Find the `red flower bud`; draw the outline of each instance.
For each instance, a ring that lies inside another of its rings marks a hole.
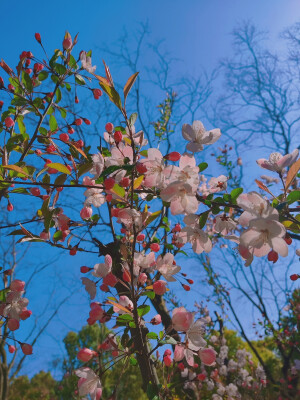
[[[105,130],[109,133],[110,133],[114,130],[114,126],[113,124],[109,122],[109,124],[108,122],[105,126]]]

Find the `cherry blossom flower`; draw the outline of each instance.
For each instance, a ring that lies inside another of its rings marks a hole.
[[[281,156],[283,155],[277,152],[271,153],[269,157],[269,160],[265,159],[259,159],[256,161],[259,166],[265,169],[280,173],[285,168],[292,165],[297,159],[299,154],[299,150],[295,149],[292,153]]]
[[[142,227],[142,214],[138,211],[134,209],[126,208],[120,210],[118,214],[118,218],[117,222],[119,223],[123,223],[126,227],[127,229],[131,229],[134,225],[137,229],[141,229]]]
[[[243,232],[240,237],[240,241],[241,245],[247,248],[253,248],[253,252],[255,256],[260,257],[267,255],[271,249],[272,249],[285,258],[288,254],[288,247],[284,239],[286,232],[285,227],[280,223],[271,219],[266,219],[260,218],[258,219],[252,219],[249,224],[249,229]]]
[[[80,55],[80,59],[82,66],[82,68],[86,70],[86,71],[90,73],[94,73],[96,69],[96,66],[93,66],[92,68],[91,57],[86,55],[88,54],[84,51],[81,51]]]
[[[193,188],[188,184],[182,183],[175,181],[177,182],[172,183],[165,188],[161,192],[161,196],[162,200],[171,203],[170,208],[172,215],[185,214],[195,213],[198,209],[199,204],[193,192]]]
[[[105,258],[105,262],[103,263],[99,263],[94,265],[94,270],[92,273],[93,276],[98,277],[104,278],[106,276],[111,272],[112,268],[112,259],[110,255],[106,255]]]
[[[186,147],[188,151],[194,152],[198,152],[203,150],[203,145],[207,145],[215,143],[220,137],[221,133],[219,129],[215,129],[206,131],[203,125],[200,121],[194,121],[192,125],[186,124],[182,125],[182,132],[183,138],[189,142]]]
[[[206,344],[206,342],[203,338],[204,333],[205,335],[205,321],[202,319],[198,319],[198,320],[191,324],[191,325],[186,333],[188,341],[188,348],[194,351],[198,351],[202,346],[203,348]]]
[[[196,165],[196,161],[194,156],[186,153],[184,153],[180,158],[179,167],[172,165],[167,166],[164,171],[165,178],[169,181],[177,181],[189,184],[195,191],[199,183],[199,169]]]
[[[178,235],[178,241],[183,243],[187,243],[188,242],[192,244],[192,248],[195,253],[200,254],[204,251],[204,252],[209,253],[212,249],[212,243],[207,233],[202,230],[201,229],[196,227],[187,226],[182,229],[182,230]]]
[[[161,153],[158,149],[154,148],[148,148],[147,158],[140,161],[147,169],[145,173],[144,183],[143,184],[148,187],[163,187],[164,181],[164,159]]]
[[[82,396],[90,395],[92,400],[98,400],[101,398],[102,392],[101,383],[99,378],[91,369],[86,367],[83,367],[76,370],[75,373],[79,378],[81,378],[78,382],[79,395]]]
[[[157,268],[157,269],[166,280],[170,282],[172,281],[176,281],[176,280],[173,276],[181,270],[181,267],[178,266],[173,264],[174,260],[174,256],[170,253],[167,253],[163,256],[159,255],[156,262]]]
[[[234,221],[229,217],[228,218],[225,214],[221,216],[220,215],[216,216],[215,220],[214,229],[215,231],[223,234],[224,235],[228,235],[228,233],[236,228],[236,222]]]
[[[215,193],[223,191],[227,188],[227,182],[228,178],[226,176],[222,175],[219,175],[221,176],[214,178],[216,177],[211,178],[208,183],[209,187],[209,189],[208,189],[210,193]]]
[[[93,205],[94,207],[98,208],[105,203],[105,196],[103,193],[103,192],[102,188],[88,188],[84,193],[84,195],[86,198],[84,205],[87,206]]]
[[[104,166],[104,160],[103,156],[99,153],[92,155],[93,165],[92,169],[90,171],[91,174],[95,176],[94,177],[95,179],[99,177],[101,174],[103,170]]]
[[[241,215],[238,221],[242,226],[248,226],[249,222],[253,219],[260,218],[266,218],[276,220],[280,217],[278,215],[278,211],[269,204],[267,200],[262,197],[261,195],[254,191],[246,194],[242,193],[237,199],[237,203],[244,211]]]

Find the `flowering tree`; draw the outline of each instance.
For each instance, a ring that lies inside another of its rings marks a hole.
[[[8,84],[0,78],[0,88],[10,102],[2,113],[2,161],[0,181],[2,201],[7,201],[7,212],[13,212],[16,194],[34,196],[37,209],[30,221],[17,220],[20,228],[10,233],[21,236],[18,242],[42,242],[46,245],[66,250],[73,256],[81,252],[92,252],[104,257],[103,261],[92,266],[81,266],[82,282],[91,299],[88,321],[90,325],[112,321],[115,329],[122,330],[121,343],[116,340],[116,335],[109,334],[101,346],[101,351],[111,351],[114,363],[123,362],[125,372],[127,364],[139,366],[145,391],[150,399],[172,398],[183,389],[188,389],[190,398],[199,398],[205,390],[214,391],[213,398],[240,398],[239,385],[259,395],[266,382],[262,367],[244,369],[250,358],[245,352],[237,352],[229,371],[223,366],[227,356],[224,338],[207,336],[209,321],[207,314],[196,320],[195,313],[177,306],[170,316],[163,300],[165,294],[176,279],[187,292],[193,282],[177,263],[176,256],[186,253],[181,249],[189,244],[195,254],[209,253],[220,236],[236,244],[237,251],[248,267],[256,256],[275,259],[288,256],[288,230],[299,233],[299,218],[292,204],[299,200],[296,179],[300,165],[297,149],[289,154],[272,153],[269,158],[256,161],[261,167],[276,172],[280,178],[282,194],[275,195],[260,181],[256,181],[259,188],[265,192],[265,197],[256,192],[244,193],[240,186],[227,193],[228,177],[223,175],[206,180],[202,173],[207,167],[206,163],[198,163],[198,155],[204,148],[216,142],[222,136],[219,129],[206,130],[200,121],[182,125],[182,135],[186,145],[185,151],[180,152],[149,147],[143,132],[135,129],[137,113],[128,114],[126,100],[138,76],[138,71],[130,77],[124,87],[122,99],[116,88],[109,69],[104,62],[105,77],[97,75],[91,61],[91,52],[81,51],[77,60],[72,54],[78,38],[66,33],[61,50],[57,50],[50,59],[39,60],[30,52],[23,52],[15,72],[2,60],[0,65],[8,75]],[[121,122],[116,126],[111,122],[106,123],[102,142],[94,151],[81,140],[71,139],[78,126],[92,123],[63,102],[65,92],[75,91],[75,103],[78,103],[77,90],[85,90],[98,100],[104,93],[119,111]],[[28,300],[23,297],[26,282],[16,279],[1,291],[0,315],[5,326],[11,333],[19,329],[21,320],[27,313]],[[100,399],[102,394],[101,378],[109,366],[102,365],[99,358],[93,368],[84,365],[75,371],[78,378],[78,396]],[[76,196],[83,194],[81,210],[65,212],[60,205],[67,205],[68,197],[63,194],[76,192]],[[10,333],[5,339],[12,342],[8,350],[13,353],[19,346],[26,356],[33,352],[31,344],[19,341]],[[98,352],[84,347],[76,355],[83,364],[97,358]],[[237,372],[231,383],[220,378],[233,371]],[[159,357],[158,348],[171,344],[173,351],[165,347],[163,358]],[[42,228],[34,229],[24,223],[38,221]],[[104,301],[97,301],[98,289],[107,295]],[[209,216],[215,215],[214,230],[209,229]],[[37,33],[34,37],[44,50],[41,36]],[[178,222],[171,225],[170,216],[176,218]],[[150,318],[151,304],[156,312]],[[103,237],[104,229],[109,229],[109,234]],[[162,367],[164,374],[157,373]]]

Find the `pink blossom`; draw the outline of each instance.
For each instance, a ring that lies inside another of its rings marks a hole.
[[[283,169],[287,167],[292,165],[297,159],[298,158],[299,150],[295,149],[293,152],[284,156],[277,152],[271,153],[270,157],[269,155],[269,160],[265,159],[259,159],[256,161],[259,166],[266,169],[280,173]]]
[[[104,166],[104,160],[103,156],[99,153],[92,155],[93,166],[91,170],[89,172],[93,175],[95,179],[99,177],[101,174],[103,170]]]
[[[170,207],[172,215],[184,214],[188,214],[197,212],[199,205],[194,193],[193,194],[193,189],[191,185],[185,183],[181,183],[177,181],[167,186],[166,188],[161,191],[161,196],[162,200],[168,202],[172,202]]]
[[[148,151],[147,158],[140,162],[148,169],[145,173],[144,185],[148,187],[162,187],[164,182],[164,159],[161,153],[158,149],[150,148]]]
[[[226,176],[222,175],[219,175],[221,176],[211,178],[208,183],[209,187],[209,192],[211,193],[215,193],[223,191],[227,188],[227,182],[228,178]]]
[[[237,199],[237,203],[244,211],[241,215],[238,222],[243,226],[248,226],[249,222],[253,219],[260,218],[266,218],[274,220],[278,220],[279,216],[278,215],[278,211],[270,205],[266,199],[265,199],[258,193],[253,191],[246,194],[242,193]]]
[[[184,332],[188,331],[193,322],[194,318],[194,314],[191,312],[185,311],[187,310],[183,307],[178,307],[180,308],[175,308],[172,313],[172,323],[175,330],[180,331],[184,331]]]
[[[105,262],[103,263],[95,264],[94,269],[94,270],[92,273],[93,276],[98,277],[104,278],[105,277],[111,272],[112,268],[112,259],[110,255],[106,255],[105,258]]]
[[[194,121],[192,125],[186,124],[182,125],[182,132],[183,138],[189,142],[186,147],[188,151],[194,152],[198,152],[203,150],[203,145],[207,145],[215,143],[220,137],[221,133],[219,129],[215,129],[208,131],[206,131],[203,125],[200,121]]]
[[[176,345],[175,347],[174,354],[174,361],[178,362],[182,360],[184,357],[184,346],[180,345]]]
[[[212,249],[212,243],[209,237],[208,238],[208,234],[199,228],[190,226],[185,226],[182,230],[178,235],[178,240],[183,243],[187,243],[188,242],[192,244],[192,248],[195,253],[200,255],[203,251],[207,253],[211,251]]]
[[[174,275],[180,271],[181,269],[180,267],[173,263],[174,261],[174,256],[170,253],[166,253],[164,256],[160,255],[157,259],[156,263],[157,267],[157,269],[166,280],[170,282],[172,281],[176,281],[176,279],[172,276]]]
[[[79,378],[81,378],[78,383],[79,393],[80,396],[85,396],[89,394],[90,394],[92,400],[98,400],[100,399],[102,394],[101,383],[99,378],[91,369],[86,367],[83,367],[76,370],[75,373]]]
[[[286,231],[283,225],[277,221],[269,219],[260,218],[251,220],[249,224],[249,229],[243,232],[240,237],[240,241],[241,245],[247,248],[253,248],[253,252],[257,257],[261,257],[267,255],[271,249],[272,249],[285,258],[288,254],[288,247],[284,239]]]
[[[81,51],[80,54],[80,58],[81,64],[83,69],[90,73],[94,73],[96,69],[96,66],[94,66],[92,67],[91,57],[89,56],[86,55],[88,54],[84,51]]]

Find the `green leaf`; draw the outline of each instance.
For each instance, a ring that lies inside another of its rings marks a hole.
[[[298,190],[294,190],[296,191],[292,191],[287,197],[287,201],[290,205],[291,204],[297,201],[300,201],[300,191]]]
[[[112,192],[116,194],[120,197],[123,198],[125,197],[125,193],[126,193],[124,188],[117,184],[115,184],[111,190]]]
[[[62,97],[61,92],[59,88],[58,87],[55,93],[56,95],[56,103],[59,103]]]
[[[148,305],[142,305],[138,307],[137,311],[139,316],[141,317],[147,314],[150,310],[150,306]]]
[[[65,119],[67,115],[67,111],[63,108],[61,108],[59,109],[61,116],[61,117]]]
[[[235,201],[243,191],[243,188],[236,188],[232,190],[230,194],[232,200]]]
[[[132,114],[131,114],[129,118],[129,123],[132,127],[134,125],[137,119],[138,115],[136,112]]]
[[[200,214],[199,222],[199,226],[201,230],[205,225],[209,215],[210,211],[209,209],[208,211],[206,211]]]
[[[47,71],[41,71],[38,75],[38,77],[39,81],[43,81],[47,79],[49,74],[48,73]]]
[[[122,314],[124,315],[120,315],[117,319],[121,321],[128,321],[126,322],[130,321],[133,321],[133,319],[132,315],[128,314]]]
[[[137,364],[137,362],[136,357],[135,359],[132,355],[129,359],[129,361],[132,366],[136,366]]]
[[[54,69],[56,73],[60,75],[64,75],[66,72],[66,67],[63,65],[58,63],[54,63],[56,64],[53,64],[52,68]]]
[[[51,132],[55,132],[58,128],[58,125],[55,117],[52,113],[52,115],[50,115],[49,122],[49,124]]]
[[[147,336],[148,339],[158,339],[158,335],[154,332],[148,332],[146,336]]]
[[[22,74],[22,81],[26,89],[30,92],[32,92],[33,87],[31,78],[30,77],[28,73],[24,72]]]
[[[122,110],[122,106],[121,99],[117,91],[112,87],[108,85],[101,82],[99,82],[102,88],[107,94],[110,100],[121,110]]]
[[[20,115],[19,115],[17,119],[19,129],[21,134],[22,134],[26,133],[26,129],[25,125],[23,121],[24,117]]]
[[[59,185],[59,186],[64,184],[68,176],[67,174],[62,174],[60,175],[56,178],[54,183],[55,185]]]
[[[47,164],[48,169],[49,168],[53,168],[60,172],[64,173],[65,174],[70,175],[71,173],[68,168],[64,165],[59,163],[51,163]]]
[[[5,288],[5,289],[0,290],[0,302],[6,302],[6,295],[10,290],[9,288]]]
[[[172,337],[167,335],[164,340],[161,340],[160,343],[163,344],[167,344],[176,345],[177,343],[177,341],[173,338]]]
[[[56,241],[60,240],[61,238],[62,240],[63,235],[62,231],[58,230],[60,231],[56,231],[53,236],[53,240]]]
[[[209,165],[205,162],[203,162],[198,165],[199,169],[199,172],[201,172],[205,170],[208,166]]]
[[[158,218],[161,213],[161,210],[154,212],[149,216],[145,222],[145,224],[143,225],[147,226],[157,218]]]
[[[85,85],[85,83],[86,83],[84,78],[80,75],[79,74],[75,74],[75,82],[80,85]]]

